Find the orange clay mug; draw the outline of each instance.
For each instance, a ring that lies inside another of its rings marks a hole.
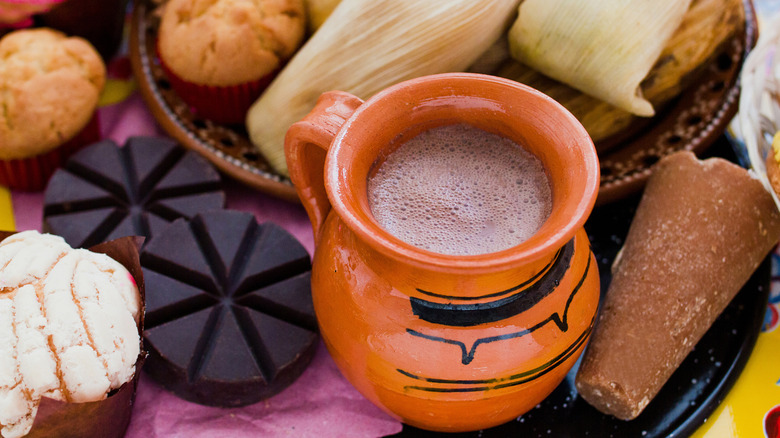
[[[344,92],[325,92],[309,115],[288,130],[285,147],[290,174],[313,225],[316,244],[312,275],[312,291],[315,309],[324,342],[343,375],[369,400],[395,417],[415,427],[441,431],[466,431],[498,425],[513,419],[539,404],[563,379],[584,348],[593,327],[599,299],[599,273],[583,225],[594,204],[599,182],[599,166],[593,143],[580,123],[560,105],[542,93],[516,82],[485,75],[452,73],[416,78],[388,88],[365,102]],[[469,256],[443,255],[413,247],[383,230],[372,217],[367,198],[367,176],[398,143],[432,127],[463,122],[511,139],[536,155],[545,167],[552,189],[552,213],[534,236],[515,247],[498,252]]]

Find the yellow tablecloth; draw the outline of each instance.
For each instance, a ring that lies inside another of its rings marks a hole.
[[[780,309],[780,256],[777,248],[773,256],[771,290],[770,300],[763,329],[745,368],[732,389],[721,404],[702,427],[692,436],[695,438],[750,438],[755,437],[780,438],[780,363],[780,331],[778,317]]]
[[[11,202],[10,192],[4,187],[0,186],[0,230],[14,230],[15,228],[13,212]]]

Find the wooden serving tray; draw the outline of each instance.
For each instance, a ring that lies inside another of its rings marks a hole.
[[[757,40],[757,23],[752,0],[744,0],[745,25],[741,32],[737,32],[703,70],[700,77],[666,108],[617,141],[613,138],[597,145],[601,166],[601,183],[597,204],[603,204],[621,199],[640,190],[652,172],[653,165],[664,156],[680,150],[689,150],[700,154],[719,137],[737,111],[739,91],[738,76],[746,56]],[[226,174],[260,191],[297,203],[298,199],[290,179],[275,172],[251,143],[243,126],[224,126],[195,116],[172,88],[156,57],[156,38],[159,19],[155,13],[155,6],[147,1],[136,1],[133,13],[130,38],[130,59],[142,96],[156,119],[167,133],[185,146],[203,155]]]

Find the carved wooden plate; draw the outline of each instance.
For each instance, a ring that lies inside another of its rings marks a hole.
[[[652,172],[652,166],[662,157],[678,150],[704,151],[722,133],[737,110],[739,93],[738,76],[745,57],[757,41],[757,22],[751,0],[744,0],[746,22],[742,32],[737,32],[706,67],[697,81],[689,87],[670,105],[626,138],[613,145],[597,144],[601,163],[601,185],[597,203],[602,204],[623,198],[641,189]],[[154,116],[168,134],[185,146],[202,154],[226,174],[256,189],[284,199],[297,201],[297,195],[289,179],[275,172],[252,145],[244,128],[239,126],[225,126],[195,116],[173,90],[156,57],[155,43],[159,21],[152,6],[139,0],[135,5],[131,26],[130,55],[134,73],[139,82],[141,93]]]

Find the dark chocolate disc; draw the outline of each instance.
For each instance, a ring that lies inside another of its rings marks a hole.
[[[252,214],[228,210],[199,213],[190,221],[183,219],[176,220],[147,243],[141,256],[146,288],[145,344],[150,352],[143,369],[163,386],[184,399],[202,404],[227,407],[251,404],[279,392],[290,384],[301,374],[312,358],[319,342],[310,289],[310,255],[295,238],[280,227],[270,223],[259,225]]]
[[[177,218],[190,217],[201,211],[223,208],[225,201],[225,194],[220,188],[220,177],[216,170],[204,159],[195,153],[184,149],[171,140],[153,137],[131,137],[122,148],[109,139],[89,146],[76,154],[51,177],[46,188],[44,202],[44,231],[60,235],[73,247],[89,247],[102,242],[130,235],[151,236]]]

